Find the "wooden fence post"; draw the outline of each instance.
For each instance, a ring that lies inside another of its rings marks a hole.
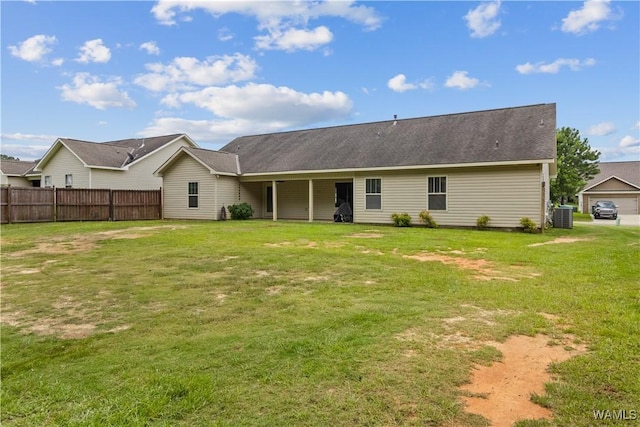
[[[8,219],[8,223],[11,224],[12,222],[12,215],[13,217],[11,198],[12,189],[10,183],[7,188],[7,201]]]

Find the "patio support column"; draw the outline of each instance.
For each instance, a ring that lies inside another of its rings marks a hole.
[[[309,185],[308,192],[309,201],[308,202],[308,216],[309,216],[308,220],[309,222],[313,222],[314,214],[314,184],[312,179],[309,179],[308,184]]]
[[[272,184],[272,209],[273,221],[277,221],[278,216],[277,209],[277,181],[273,179]]]

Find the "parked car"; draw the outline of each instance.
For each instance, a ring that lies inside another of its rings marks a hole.
[[[607,217],[614,219],[617,219],[618,213],[618,207],[611,201],[597,201],[592,207],[592,214],[596,219],[600,218]]]

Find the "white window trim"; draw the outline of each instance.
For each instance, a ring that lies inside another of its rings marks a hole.
[[[53,186],[52,183],[52,176],[50,175],[45,175],[44,177],[44,181],[43,186],[46,188],[50,188]]]
[[[450,181],[448,175],[428,175],[426,181],[426,200],[427,210],[432,213],[432,210],[429,205],[429,195],[445,195],[445,210],[433,210],[433,212],[444,212],[448,212],[449,204],[449,191]],[[446,191],[443,193],[429,193],[429,178],[446,178]]]
[[[199,199],[200,192],[200,188],[199,181],[188,181],[187,186],[187,208],[191,210],[195,210],[200,209],[200,197]],[[197,207],[191,207],[189,201],[192,196],[196,196],[197,198]],[[191,184],[193,183],[197,184],[197,193],[193,194],[190,193],[190,184]]]
[[[65,174],[65,188],[73,188],[73,174]]]
[[[364,207],[365,211],[383,211],[383,199],[382,195],[383,193],[382,185],[383,181],[382,177],[364,177]],[[367,208],[367,195],[380,195],[380,208],[378,209],[371,208]],[[380,193],[367,193],[367,180],[375,180],[373,179],[380,180]]]

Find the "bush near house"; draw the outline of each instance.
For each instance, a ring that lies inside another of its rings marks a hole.
[[[240,204],[236,204],[228,206],[229,211],[232,219],[237,220],[245,220],[250,219],[253,215],[254,211],[251,205],[245,202]]]
[[[411,226],[411,217],[408,213],[404,213],[398,214],[399,213],[394,213],[391,217],[396,227],[407,227]]]
[[[422,210],[419,214],[419,217],[422,223],[428,228],[438,228],[438,224],[437,223],[430,213],[426,210]]]
[[[479,217],[476,222],[479,229],[487,229],[488,227],[488,225],[491,219],[488,215],[483,215]]]

